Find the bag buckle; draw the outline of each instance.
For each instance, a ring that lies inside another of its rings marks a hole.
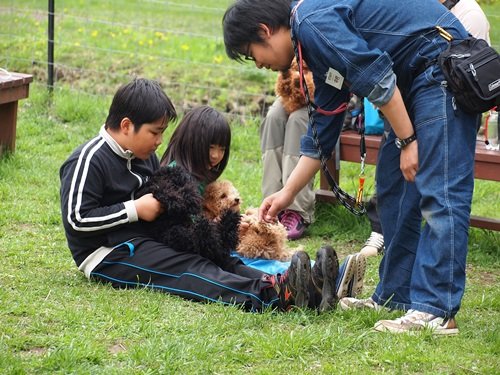
[[[435,26],[440,36],[442,37],[449,42],[450,42],[453,40],[453,36],[444,29],[443,28],[439,26]]]
[[[471,73],[474,77],[477,82],[477,76],[476,78],[477,74],[474,66],[471,62],[469,65],[469,68]]]

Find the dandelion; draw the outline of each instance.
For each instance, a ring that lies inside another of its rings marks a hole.
[[[99,32],[97,30],[93,30],[95,31],[92,31],[91,36],[94,37],[94,38],[98,36]]]
[[[181,44],[181,49],[184,51],[188,51],[189,49],[189,45],[183,44],[182,46]]]
[[[148,42],[149,46],[152,46],[153,44],[153,40],[149,39]]]
[[[223,59],[224,58],[220,55],[218,55],[214,56],[214,60],[213,58],[214,63],[218,64],[222,63]]]

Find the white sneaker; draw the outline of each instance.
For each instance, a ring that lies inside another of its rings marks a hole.
[[[349,288],[357,267],[356,264],[356,257],[353,253],[352,255],[348,255],[345,259],[344,264],[339,269],[340,272],[338,276],[338,282],[337,295],[339,299],[346,297],[349,295],[350,288]]]
[[[364,255],[360,253],[354,254],[355,263],[356,267],[354,269],[354,273],[351,281],[349,284],[348,297],[355,297],[363,292],[364,277],[366,269],[366,259]]]
[[[440,335],[454,335],[459,333],[456,323],[454,318],[444,318],[435,316],[431,314],[414,310],[408,310],[406,314],[403,317],[392,320],[381,320],[375,323],[374,328],[376,331],[398,333],[412,333],[416,331],[431,330],[433,334]]]
[[[365,309],[369,309],[380,310],[383,306],[378,304],[371,298],[363,299],[359,299],[351,297],[346,297],[339,300],[339,305],[342,310]]]
[[[384,239],[382,234],[372,231],[370,235],[360,252],[362,254],[366,257],[379,255],[383,253],[384,249]]]

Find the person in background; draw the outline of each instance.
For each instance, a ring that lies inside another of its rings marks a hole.
[[[260,127],[260,136],[263,168],[262,185],[262,194],[264,198],[282,189],[291,173],[297,164],[300,156],[300,139],[307,132],[308,116],[305,99],[300,90],[298,66],[295,62],[289,70],[279,73],[275,89],[277,97],[269,110]],[[314,189],[314,176],[302,190],[298,193],[293,202],[288,208],[279,213],[278,219],[287,229],[288,239],[293,240],[301,238],[306,228],[314,219],[315,194]],[[314,86],[312,82],[312,75],[309,71],[305,71],[305,78],[310,90],[314,91]]]
[[[490,46],[491,44],[489,33],[490,27],[489,22],[485,14],[476,0],[438,0],[458,18],[468,32],[475,38],[485,40]],[[485,129],[482,123],[482,117],[479,116],[477,126],[478,134],[484,134]]]
[[[488,20],[485,14],[476,0],[438,0],[458,18],[467,31],[476,38],[486,40],[490,44],[491,44],[489,35],[490,25]]]

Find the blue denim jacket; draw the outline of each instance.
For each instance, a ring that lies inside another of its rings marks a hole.
[[[394,93],[396,83],[406,101],[405,92],[410,89],[414,76],[419,74],[426,64],[436,58],[449,43],[436,32],[435,25],[443,27],[457,39],[462,39],[468,35],[459,21],[436,0],[338,0],[334,1],[322,0],[304,0],[297,7],[291,19],[291,32],[301,44],[303,56],[314,76],[316,105],[326,110],[332,110],[348,100],[349,92],[368,99],[377,106],[387,103]],[[341,132],[344,114],[333,116],[325,116],[316,112],[313,116],[324,156],[329,157]],[[311,126],[301,140],[301,154],[315,158],[320,156],[313,141]],[[326,82],[328,73],[343,77],[344,85],[339,89]],[[297,4],[295,0],[292,4],[292,9]]]

